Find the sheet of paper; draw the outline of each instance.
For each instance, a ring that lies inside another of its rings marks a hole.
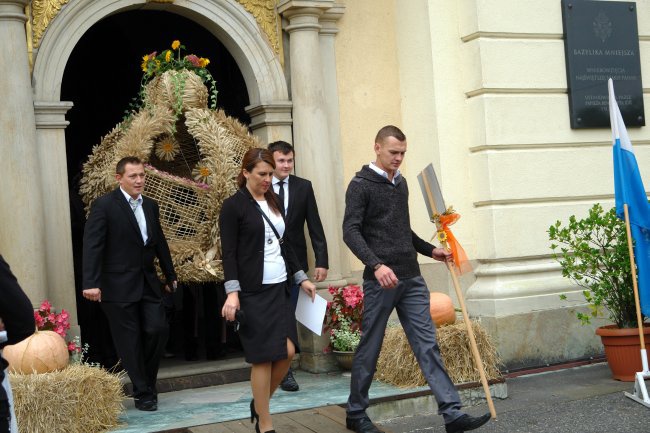
[[[316,295],[314,302],[312,302],[310,296],[302,290],[299,290],[296,312],[296,319],[306,327],[319,336],[321,335],[326,311],[327,301],[322,297],[317,294]]]

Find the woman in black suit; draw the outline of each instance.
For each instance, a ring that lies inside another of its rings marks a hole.
[[[252,363],[251,382],[253,397],[251,404],[251,422],[256,419],[255,432],[274,432],[268,402],[287,372],[294,354],[298,351],[295,315],[289,297],[289,278],[311,296],[315,298],[315,286],[307,277],[290,247],[284,242],[282,248],[274,229],[282,240],[285,226],[278,199],[271,187],[275,163],[272,155],[267,149],[250,149],[244,156],[241,171],[237,179],[240,189],[224,202],[219,219],[225,284],[227,299],[222,310],[223,317],[233,322],[239,309],[246,315],[240,326],[239,334],[247,362]]]

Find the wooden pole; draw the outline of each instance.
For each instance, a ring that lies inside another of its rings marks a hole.
[[[479,373],[481,382],[486,398],[492,419],[496,419],[497,415],[491,395],[485,372],[485,369],[480,355],[471,323],[468,315],[460,285],[454,267],[454,263],[446,262],[447,267],[451,275],[456,294],[460,304],[463,317],[466,327],[471,349],[476,367]]]
[[[624,203],[624,211],[628,248],[630,258],[631,270],[635,303],[641,350],[645,350],[645,345],[643,327],[643,321],[640,307],[640,303],[636,270],[633,248],[633,239],[631,235],[631,231],[629,217],[628,205]],[[647,366],[647,360],[642,359],[643,366]]]
[[[466,308],[460,285],[455,271],[453,262],[446,262],[447,267],[451,275],[456,294],[460,304],[466,328],[475,365],[479,373],[481,382],[486,398],[492,419],[496,419],[497,415],[491,395],[485,372],[485,369],[479,352],[474,334]],[[446,209],[437,210],[434,203],[433,196],[429,186],[429,182],[426,179],[426,175],[423,173],[425,179],[424,184],[427,197],[431,205],[431,209],[433,209],[440,213],[444,212]],[[438,218],[431,218],[436,224],[438,232],[443,230]],[[448,251],[448,246],[446,241],[440,241],[443,247]]]

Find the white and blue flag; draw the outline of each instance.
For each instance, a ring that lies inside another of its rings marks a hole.
[[[624,204],[627,204],[634,247],[635,258],[638,274],[638,284],[641,310],[644,316],[650,317],[650,206],[633,149],[615,97],[612,79],[608,80],[609,95],[609,109],[613,140],[613,154],[616,212],[619,218],[624,219]]]

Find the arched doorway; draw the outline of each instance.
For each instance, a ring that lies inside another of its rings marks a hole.
[[[108,0],[91,2],[69,2],[49,24],[35,53],[32,78],[38,159],[42,172],[42,207],[47,217],[38,229],[44,239],[42,246],[47,286],[43,291],[56,305],[74,311],[75,306],[73,262],[70,225],[61,222],[70,221],[67,150],[65,131],[68,124],[66,115],[72,103],[61,98],[61,87],[65,69],[76,45],[95,24],[114,15],[134,10],[163,11],[186,18],[195,23],[192,28],[199,26],[221,42],[232,56],[243,76],[249,100],[246,110],[253,117],[249,128],[265,141],[291,138],[291,103],[288,99],[287,83],[278,54],[273,51],[255,18],[237,0],[206,0],[199,2],[185,2],[181,5],[140,0]],[[87,73],[92,76],[97,68],[111,70],[111,58],[117,52],[126,50],[132,40],[128,37],[121,40],[114,39],[114,44],[107,53],[94,52],[92,58],[87,59]],[[115,118],[106,121],[109,128],[116,124]],[[168,34],[166,44],[179,35]],[[101,126],[99,134],[106,133]]]
[[[113,15],[98,22],[87,31],[75,46],[65,67],[61,88],[61,100],[74,102],[67,116],[70,125],[65,129],[68,178],[72,179],[78,171],[79,163],[85,160],[94,145],[122,119],[125,111],[139,90],[142,73],[140,63],[143,55],[169,48],[173,39],[179,39],[187,48],[186,54],[195,53],[211,60],[208,68],[217,82],[218,106],[229,115],[237,118],[246,125],[250,124],[250,117],[244,110],[250,103],[243,75],[233,57],[216,37],[193,21],[182,16],[165,11],[143,10],[134,10]]]
[[[71,205],[71,228],[78,323],[81,329],[82,343],[88,344],[88,360],[111,368],[117,360],[112,345],[107,323],[99,306],[81,297],[81,263],[85,214],[78,190],[82,164],[86,161],[94,146],[120,122],[139,91],[142,74],[140,63],[143,55],[170,47],[172,40],[179,39],[186,48],[184,54],[194,53],[211,60],[208,68],[216,81],[218,93],[217,106],[246,125],[250,124],[250,117],[244,109],[250,104],[243,76],[232,56],[216,37],[190,19],[166,11],[150,10],[133,10],[112,15],[100,21],[87,30],[74,48],[65,67],[61,88],[61,98],[74,104],[66,116],[70,123],[65,131],[67,168]],[[228,347],[237,347],[236,335],[227,332],[219,313],[223,297],[222,289],[215,284],[180,285],[179,293],[165,297],[171,332],[166,352],[166,356],[196,360],[200,358],[216,359],[226,354]],[[172,39],[169,29],[174,29]]]

